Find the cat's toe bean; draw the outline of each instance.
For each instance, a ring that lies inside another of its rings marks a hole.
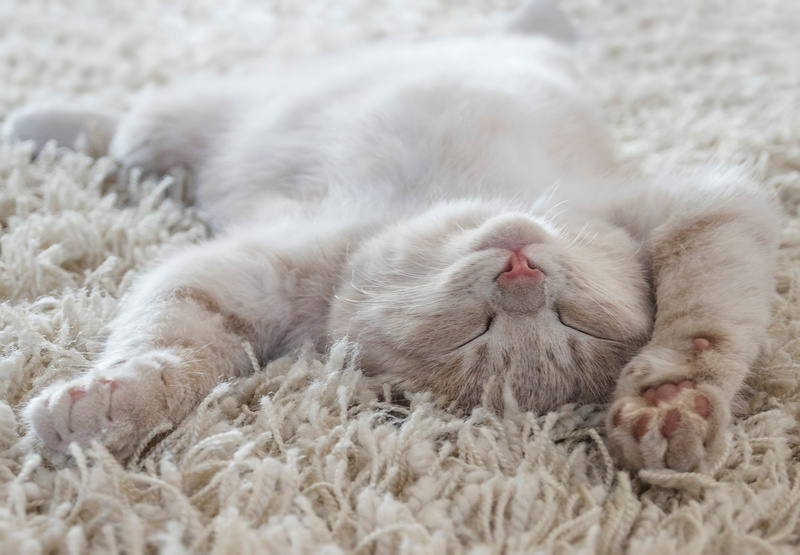
[[[51,424],[45,428],[54,430],[57,444],[57,448],[64,448],[71,440],[73,434],[70,419],[74,401],[70,392],[71,388],[63,386],[60,390],[56,390],[50,397],[44,409],[45,414],[40,415],[39,422],[49,419]]]
[[[633,429],[633,435],[636,441],[640,442],[645,435],[650,429],[650,422],[651,418],[650,415],[644,415],[638,419]]]
[[[643,393],[642,398],[648,406],[655,407],[661,402],[665,402],[670,400],[678,394],[679,390],[677,386],[673,384],[664,384],[656,388],[649,388]]]
[[[676,409],[670,409],[667,413],[660,431],[663,436],[668,439],[674,436],[677,430],[681,420],[680,412]]]
[[[681,471],[695,470],[702,466],[709,448],[717,442],[719,429],[725,418],[725,414],[715,415],[712,389],[705,386],[700,390],[694,381],[685,380],[675,383],[668,383],[646,388],[637,396],[630,396],[619,400],[613,407],[608,423],[609,438],[618,457],[630,468],[668,468]]]
[[[94,419],[93,415],[94,411],[91,406],[94,399],[87,397],[87,386],[83,384],[63,384],[48,389],[31,403],[28,409],[29,420],[34,430],[49,448],[59,451],[66,451],[71,441],[84,434],[87,428],[92,426]]]
[[[707,339],[703,337],[697,337],[692,340],[692,345],[695,350],[710,350],[713,346],[711,342]]]
[[[110,391],[112,392],[118,388],[120,384],[120,380],[115,379],[111,379],[105,378],[107,379],[102,379],[101,382],[109,387]]]
[[[85,389],[80,387],[73,387],[68,390],[69,395],[73,401],[77,401],[83,398],[86,394]]]
[[[52,398],[48,393],[37,397],[32,400],[26,408],[27,418],[35,432],[48,447],[56,449],[60,446],[63,440],[62,436],[56,429],[55,422],[51,415]]]
[[[108,420],[107,416],[110,408],[110,388],[99,380],[95,380],[87,387],[81,390],[78,398],[73,397],[74,402],[70,413],[70,427],[72,431],[74,440],[89,442],[95,437],[99,436],[107,425]],[[69,394],[73,396],[73,390]]]
[[[703,395],[698,395],[694,398],[695,410],[702,418],[707,419],[711,416],[711,404],[708,398]]]

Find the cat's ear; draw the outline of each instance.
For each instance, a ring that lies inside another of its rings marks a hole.
[[[509,33],[546,36],[557,42],[565,44],[573,44],[580,38],[578,33],[567,16],[556,4],[553,0],[531,0],[514,13],[506,24],[505,31]]]

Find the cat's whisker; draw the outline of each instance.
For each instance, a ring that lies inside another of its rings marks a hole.
[[[539,217],[546,220],[549,219],[554,219],[558,217],[558,215],[562,214],[566,209],[561,210],[555,215],[551,215],[551,212],[563,205],[568,204],[569,200],[563,200],[553,205],[542,214]]]
[[[586,222],[577,232],[572,240],[565,248],[565,250],[569,250],[577,247],[575,247],[581,239],[587,228],[590,222]]]
[[[585,239],[583,242],[579,243],[573,247],[576,251],[577,250],[585,249],[590,243],[596,239],[600,232],[594,232],[591,236],[587,235],[583,238]]]

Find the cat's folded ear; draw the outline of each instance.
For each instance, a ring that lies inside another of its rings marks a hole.
[[[508,33],[546,36],[557,42],[565,44],[573,44],[580,38],[578,33],[567,16],[556,4],[553,0],[531,0],[514,13],[506,24],[504,29]]]

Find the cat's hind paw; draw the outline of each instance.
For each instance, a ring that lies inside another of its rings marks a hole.
[[[34,154],[38,155],[47,142],[55,141],[59,146],[86,153],[91,156],[98,157],[106,154],[117,124],[117,117],[113,114],[100,111],[73,108],[47,107],[35,107],[22,109],[12,113],[3,125],[2,134],[6,139],[15,142],[34,141]]]
[[[139,167],[149,172],[165,173],[172,168],[179,167],[195,170],[206,158],[209,141],[224,129],[229,110],[233,102],[224,87],[210,89],[202,84],[193,87],[188,81],[183,86],[145,93],[138,101],[133,110],[122,119],[110,147],[110,154],[123,165]]]
[[[730,416],[724,402],[714,386],[701,385],[689,380],[684,380],[677,383],[665,383],[644,388],[639,395],[623,396],[613,404],[607,416],[607,431],[613,452],[623,465],[632,470],[666,468],[678,471],[704,470],[709,457],[723,439],[724,425]]]

